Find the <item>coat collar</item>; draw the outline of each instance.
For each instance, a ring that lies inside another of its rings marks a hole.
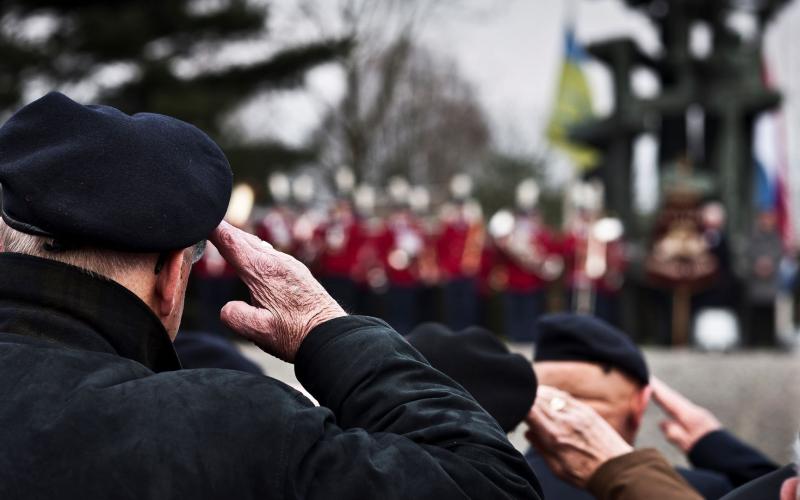
[[[33,337],[78,349],[111,353],[136,361],[156,372],[180,369],[180,364],[168,335],[161,322],[145,303],[129,290],[114,281],[94,275],[73,266],[50,260],[14,253],[1,253],[0,258],[0,331]]]

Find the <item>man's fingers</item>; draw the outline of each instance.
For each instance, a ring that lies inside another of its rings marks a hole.
[[[690,401],[658,379],[654,377],[651,380],[651,385],[653,389],[653,397],[657,404],[673,417],[678,417],[681,411],[689,405],[694,405]]]
[[[535,404],[544,405],[550,404],[553,399],[559,398],[565,402],[572,398],[569,394],[565,392],[550,386],[542,385],[537,388]]]
[[[685,429],[678,423],[672,420],[664,420],[659,425],[661,430],[667,440],[673,443],[683,443],[688,437]]]
[[[241,231],[224,221],[223,220],[210,236],[209,239],[219,251],[223,258],[238,271],[247,265],[247,254],[250,249],[249,244],[246,244]]]
[[[559,439],[572,431],[568,424],[564,422],[561,416],[549,411],[546,404],[541,405],[535,405],[529,414],[528,423],[530,429],[536,436],[535,443],[544,446],[555,446]]]
[[[264,253],[275,252],[270,244],[251,234],[241,230],[223,221],[210,235],[209,239],[217,248],[225,260],[229,263],[238,271],[244,270],[251,266],[254,259],[259,254]]]
[[[253,341],[262,340],[267,336],[271,334],[273,329],[274,315],[266,309],[254,307],[244,302],[238,301],[233,301],[226,304],[222,309],[220,315],[222,322],[232,330],[237,333]]]

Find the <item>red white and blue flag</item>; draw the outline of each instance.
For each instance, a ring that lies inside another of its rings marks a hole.
[[[774,212],[777,217],[780,232],[785,246],[789,246],[794,238],[788,194],[788,169],[787,144],[783,118],[779,109],[760,114],[755,122],[753,140],[753,157],[755,165],[755,207],[758,212],[769,211]],[[765,70],[765,78],[769,84],[768,74]]]

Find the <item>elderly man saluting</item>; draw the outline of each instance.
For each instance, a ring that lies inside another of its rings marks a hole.
[[[0,180],[2,190],[0,277],[0,498],[175,498],[361,498],[540,498],[538,481],[496,423],[462,388],[434,369],[381,320],[347,315],[299,262],[221,221],[232,184],[230,168],[221,150],[199,129],[170,117],[144,113],[131,116],[107,106],[84,106],[53,92],[18,111],[0,130]],[[251,289],[252,303],[231,302],[221,311],[223,322],[267,352],[295,364],[297,377],[322,406],[316,407],[296,391],[273,379],[225,370],[181,370],[171,344],[180,323],[187,277],[208,236]]]

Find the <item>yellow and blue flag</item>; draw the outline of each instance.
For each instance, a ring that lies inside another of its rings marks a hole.
[[[565,152],[580,172],[596,167],[600,158],[599,152],[591,147],[571,142],[568,135],[569,128],[593,118],[593,110],[591,92],[581,64],[587,59],[586,53],[581,45],[576,40],[573,27],[569,26],[565,33],[565,56],[563,61],[555,106],[551,115],[546,134],[551,144]]]

